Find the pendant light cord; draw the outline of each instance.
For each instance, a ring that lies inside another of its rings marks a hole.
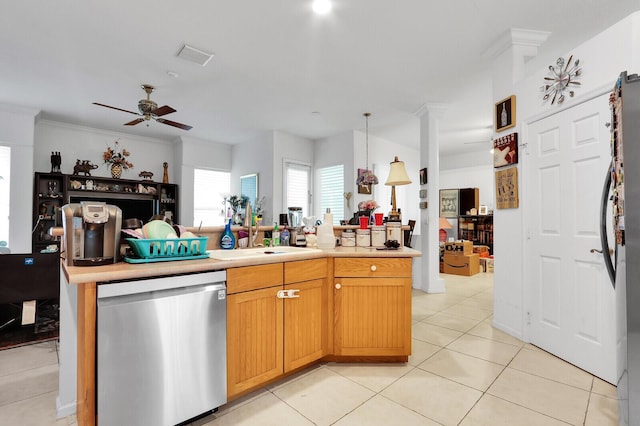
[[[366,121],[366,169],[368,172],[368,144],[369,146],[368,139],[368,121],[369,117],[371,114],[367,112],[368,113],[364,113],[364,114]]]

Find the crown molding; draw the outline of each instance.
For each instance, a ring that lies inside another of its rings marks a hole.
[[[534,57],[537,52],[537,48],[545,42],[551,34],[550,32],[515,28],[510,28],[499,37],[481,56],[491,60],[493,60],[511,47],[518,46],[532,48]]]

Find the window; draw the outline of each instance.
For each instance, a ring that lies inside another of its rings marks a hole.
[[[0,146],[0,248],[6,244],[8,247],[9,241],[9,224],[10,192],[10,171],[11,149],[12,148]]]
[[[326,167],[318,170],[319,188],[319,206],[318,217],[321,217],[329,208],[333,215],[333,225],[339,225],[341,220],[345,219],[344,214],[344,165],[338,165],[336,166]]]
[[[225,172],[201,169],[194,169],[194,215],[193,226],[211,226],[224,225],[226,220],[227,215],[225,199],[230,194],[230,172]]]
[[[310,174],[311,170],[311,166],[306,164],[301,163],[285,162],[284,171],[284,192],[285,196],[283,197],[285,204],[283,207],[285,211],[289,207],[302,207],[303,217],[310,215],[311,181]]]

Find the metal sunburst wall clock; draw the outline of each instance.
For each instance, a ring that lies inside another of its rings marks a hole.
[[[572,64],[573,58],[572,54],[567,61],[562,57],[558,58],[555,65],[549,65],[549,76],[544,78],[545,84],[541,87],[544,93],[543,100],[547,100],[551,99],[551,105],[555,103],[560,104],[564,102],[567,93],[572,98],[574,94],[573,88],[581,85],[581,83],[575,80],[581,75],[580,61],[577,59]]]

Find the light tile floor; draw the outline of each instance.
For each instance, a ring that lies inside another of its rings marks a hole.
[[[218,413],[194,422],[192,426],[239,425],[372,425],[461,425],[532,425],[618,425],[615,387],[537,348],[492,327],[493,290],[492,273],[481,273],[473,277],[444,275],[447,290],[446,294],[427,294],[415,289],[413,293],[413,353],[407,364],[348,364],[326,363],[316,365],[266,388],[221,407]],[[57,394],[57,342],[49,342],[0,351],[0,425],[76,425],[75,416],[55,420],[55,401]]]

